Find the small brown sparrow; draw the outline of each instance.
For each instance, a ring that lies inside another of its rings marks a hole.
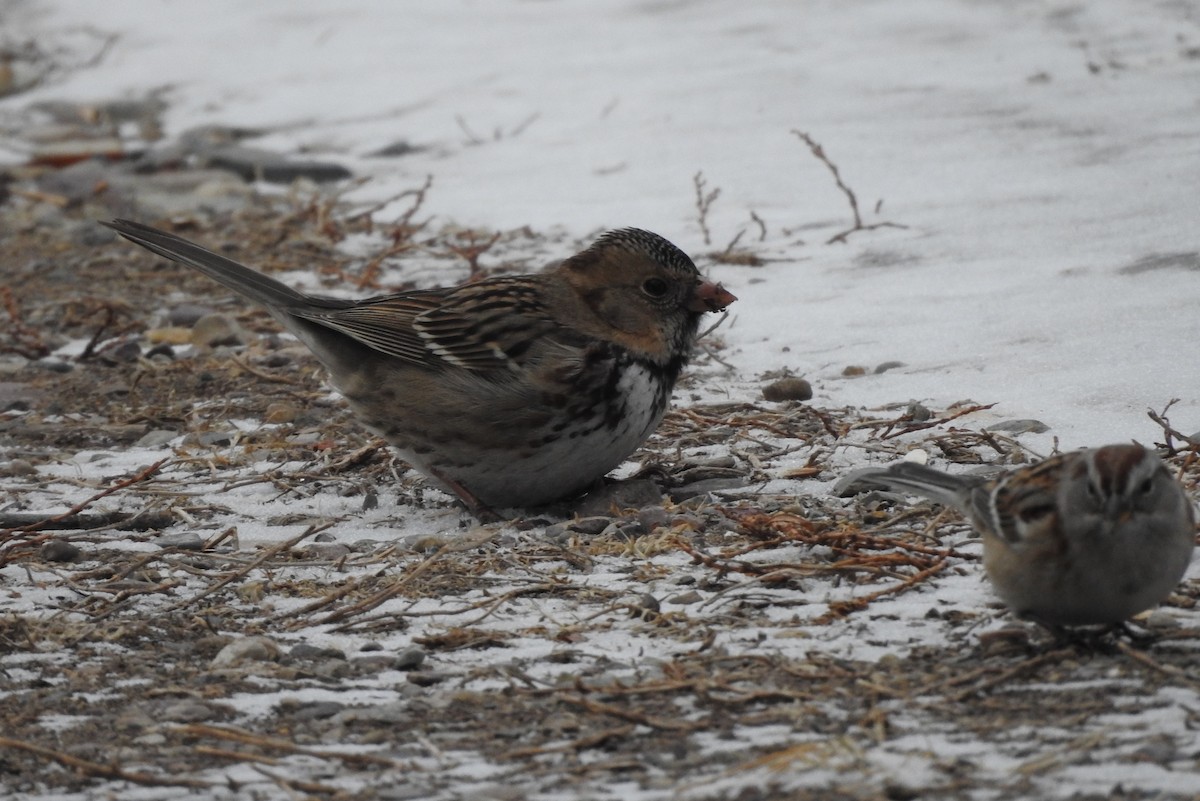
[[[1194,505],[1157,455],[1138,444],[1118,444],[1057,455],[990,480],[975,477],[951,475],[909,461],[882,468],[868,468],[846,476],[842,488],[874,484],[912,492],[960,510],[983,536],[985,570],[1003,601],[1019,614],[1052,626],[1116,624],[1164,600],[1180,582],[1189,564],[1196,541]]]
[[[641,229],[624,229],[606,233],[585,250],[540,274],[493,278],[462,286],[413,291],[356,301],[310,296],[293,290],[263,274],[167,232],[130,221],[118,220],[104,224],[150,251],[196,269],[238,293],[265,306],[278,321],[313,351],[361,421],[400,450],[403,459],[453,492],[478,516],[491,516],[488,507],[536,506],[581,493],[628,457],[657,427],[695,340],[702,313],[722,310],[737,298],[720,286],[702,279],[691,259],[666,239]]]

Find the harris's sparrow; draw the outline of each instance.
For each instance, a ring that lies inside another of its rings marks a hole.
[[[989,480],[947,474],[913,462],[899,462],[884,468],[868,468],[846,476],[843,487],[875,484],[912,492],[962,511],[983,537],[985,570],[1000,597],[1016,613],[1050,625],[1116,624],[1163,601],[1179,583],[1191,560],[1196,538],[1194,505],[1157,455],[1138,444],[1119,444],[1058,455]]]
[[[282,325],[313,351],[362,423],[396,447],[404,460],[457,495],[478,516],[489,515],[488,507],[536,506],[579,494],[628,457],[657,427],[695,340],[702,313],[722,310],[737,298],[719,285],[703,280],[689,256],[658,235],[634,228],[608,232],[586,249],[543,273],[488,279],[462,286],[413,291],[356,301],[310,296],[296,291],[263,274],[165,231],[118,219],[104,224],[152,252],[196,269],[238,293],[265,306]]]

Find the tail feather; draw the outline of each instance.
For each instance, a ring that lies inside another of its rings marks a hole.
[[[901,461],[884,468],[866,468],[847,475],[838,485],[838,489],[845,493],[853,488],[882,487],[890,489],[908,491],[929,499],[955,508],[968,515],[973,514],[972,503],[973,490],[985,483],[982,478],[951,475],[917,463]]]
[[[332,307],[342,306],[336,301],[327,301],[302,294],[259,272],[172,234],[132,221],[119,219],[102,223],[127,239],[161,256],[194,268],[232,290],[274,311],[278,308],[319,306],[327,303]]]

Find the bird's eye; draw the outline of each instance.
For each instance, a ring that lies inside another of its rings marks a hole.
[[[662,298],[669,292],[669,286],[667,281],[658,277],[653,277],[648,279],[643,283],[642,288],[643,292],[648,296],[657,299]]]
[[[1140,495],[1145,496],[1150,494],[1154,487],[1154,483],[1152,478],[1146,478],[1138,487],[1136,492]]]

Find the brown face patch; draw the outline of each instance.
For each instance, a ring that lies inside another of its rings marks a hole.
[[[1093,477],[1103,497],[1113,497],[1125,495],[1128,489],[1127,483],[1133,474],[1135,466],[1145,459],[1146,452],[1144,447],[1138,444],[1122,444],[1102,447],[1096,451],[1093,460],[1095,473]]]

